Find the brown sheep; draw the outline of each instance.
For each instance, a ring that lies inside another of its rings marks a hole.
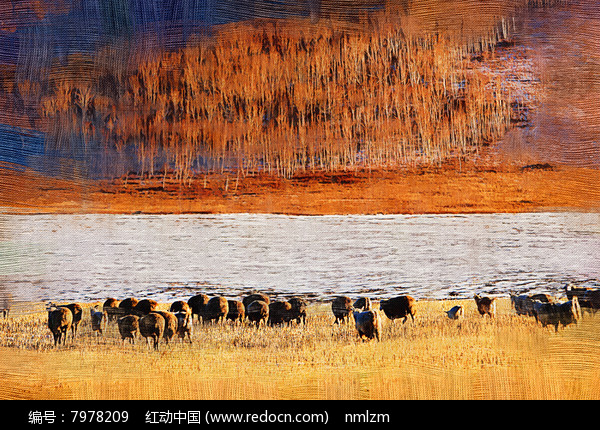
[[[103,333],[106,328],[107,323],[108,319],[108,314],[104,311],[100,311],[96,305],[94,308],[90,308],[91,326],[93,332],[97,332],[99,335],[103,335]]]
[[[68,331],[71,327],[73,320],[73,315],[69,308],[63,307],[57,307],[53,305],[47,308],[48,314],[48,326],[54,337],[54,345],[57,346],[62,342],[63,346],[65,344]]]
[[[243,322],[245,319],[245,308],[242,301],[237,300],[228,300],[228,310],[227,319],[236,322]]]
[[[263,323],[266,324],[268,320],[269,316],[269,304],[260,300],[256,300],[247,306],[247,316],[249,321],[255,324],[257,328]]]
[[[525,295],[519,295],[519,296],[510,293],[511,303],[514,308],[517,315],[534,316],[533,303],[535,300],[546,303],[553,301],[552,297],[546,294],[536,294],[531,296]]]
[[[446,311],[447,316],[451,319],[456,320],[463,318],[464,314],[464,309],[462,306],[458,305],[453,307],[448,311]]]
[[[284,323],[288,323],[291,319],[292,306],[289,302],[285,301],[276,301],[269,304],[269,310],[268,319],[267,323],[272,326],[275,325],[279,325]]]
[[[119,318],[125,314],[122,311],[119,307],[119,301],[114,298],[107,298],[103,304],[103,311],[107,312],[109,322],[115,321]]]
[[[556,332],[558,332],[558,327],[560,323],[560,319],[558,313],[559,310],[556,304],[550,303],[545,303],[537,301],[533,302],[534,310],[534,315],[537,322],[541,323],[544,328],[548,325],[555,325]]]
[[[163,337],[166,323],[165,318],[161,315],[155,312],[152,312],[146,315],[145,315],[139,319],[139,329],[141,336],[145,338],[148,346],[149,344],[149,339],[152,339],[154,349],[157,350],[159,349],[159,340]]]
[[[103,308],[112,307],[118,307],[120,302],[116,298],[112,298],[112,297],[106,299],[103,304]]]
[[[511,304],[515,310],[516,314],[519,315],[533,316],[533,300],[527,295],[517,295],[510,293]]]
[[[345,323],[349,322],[350,316],[353,311],[353,306],[352,301],[349,297],[345,296],[338,296],[333,299],[332,304],[332,311],[335,318],[334,324],[338,324],[341,322]]]
[[[118,315],[121,316],[127,315],[134,314],[134,310],[135,306],[139,303],[139,300],[133,297],[131,297],[123,300],[119,302],[118,307]],[[140,316],[142,315],[137,315]]]
[[[128,311],[132,310],[139,302],[139,300],[133,297],[132,297],[124,299],[118,305],[119,308],[124,309]]]
[[[64,305],[57,305],[53,303],[50,303],[49,307],[63,307],[67,308],[71,311],[72,315],[72,319],[71,328],[73,340],[76,337],[78,326],[81,321],[83,313],[82,306],[77,303],[73,303]]]
[[[71,303],[73,304],[64,305],[70,309],[73,315],[73,322],[72,327],[73,337],[74,339],[77,333],[78,327],[78,326],[82,320],[83,312],[82,306],[76,303]]]
[[[123,344],[125,341],[125,339],[129,339],[131,344],[135,344],[135,338],[139,330],[139,322],[140,318],[136,315],[127,315],[120,318],[117,321],[119,332],[122,338]]]
[[[566,284],[564,287],[567,298],[570,301],[573,297],[577,297],[579,302],[580,307],[586,309],[589,313],[594,314],[600,307],[600,293],[596,293],[599,291],[597,288],[587,287],[578,287],[572,284]],[[593,299],[596,294],[598,298],[595,300]]]
[[[531,296],[531,299],[540,301],[544,302],[549,303],[554,301],[554,297],[551,295],[543,293],[539,293]]]
[[[249,304],[253,302],[254,301],[264,301],[268,306],[271,302],[270,298],[266,294],[262,293],[252,293],[242,299],[242,302],[245,308],[247,314]]]
[[[297,324],[303,323],[301,324],[306,324],[307,310],[307,303],[305,299],[298,297],[293,297],[288,300],[292,307],[291,314],[291,320],[295,320]]]
[[[415,303],[416,302],[414,298],[407,295],[403,295],[380,301],[380,308],[389,319],[393,321],[400,318],[404,318],[403,323],[406,323],[409,314],[413,322],[416,314]]]
[[[573,323],[577,324],[578,320],[580,320],[582,316],[580,305],[577,297],[573,297],[570,301],[563,303],[558,304],[560,310],[559,312],[561,325],[566,326]]]
[[[174,313],[181,312],[185,312],[190,314],[191,315],[192,314],[192,310],[188,303],[184,301],[180,300],[173,302],[170,307],[169,311]]]
[[[202,316],[203,322],[215,321],[219,323],[224,321],[229,311],[229,307],[227,299],[221,296],[217,296],[210,299],[204,308],[202,312]]]
[[[372,308],[372,303],[370,298],[368,297],[361,297],[355,301],[353,305],[354,310],[359,311],[364,311],[371,310]]]
[[[163,311],[157,310],[152,312],[160,315],[164,318],[165,322],[163,333],[163,337],[167,345],[173,337],[177,332],[178,328],[178,322],[177,318],[174,313],[167,311]]]
[[[481,316],[484,317],[487,315],[491,318],[495,317],[496,311],[496,298],[482,297],[476,294],[473,296],[477,306],[477,309]]]
[[[140,316],[140,317],[158,309],[158,304],[155,300],[151,299],[143,299],[136,303],[132,309],[133,313]]]
[[[559,325],[566,326],[572,323],[576,323],[581,317],[581,310],[577,296],[573,296],[571,300],[563,303],[545,303],[538,301],[534,301],[534,309],[536,321],[542,324],[543,328],[549,325],[554,325],[556,333],[558,331]]]
[[[382,326],[381,318],[378,312],[373,310],[367,310],[369,311],[360,312],[356,311],[352,313],[355,321],[355,325],[360,339],[366,338],[367,339],[371,339],[375,338],[379,341],[381,340]]]
[[[192,317],[191,312],[186,312],[182,310],[174,313],[178,323],[177,328],[177,333],[182,342],[183,342],[186,336],[186,334],[190,344],[192,343],[191,336],[193,328]]]
[[[192,316],[196,315],[198,321],[201,321],[204,308],[210,299],[207,295],[203,294],[198,294],[188,299],[188,304],[192,312]]]
[[[585,307],[590,313],[595,314],[600,308],[600,289],[589,289],[583,296],[583,297],[578,299],[581,307]]]
[[[572,298],[576,296],[579,300],[583,299],[587,292],[591,290],[592,290],[592,288],[586,287],[578,287],[574,285],[570,284],[566,284],[564,287],[567,298],[569,301],[573,299]]]

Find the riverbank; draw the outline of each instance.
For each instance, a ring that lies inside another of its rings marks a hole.
[[[162,175],[142,178],[133,175],[109,181],[69,180],[46,177],[32,171],[20,171],[0,166],[1,187],[0,192],[0,205],[5,213],[35,214],[40,213],[271,213],[295,215],[378,214],[511,213],[545,211],[597,211],[600,207],[600,170],[554,165],[545,163],[524,165],[488,163],[484,165],[446,166],[395,170],[369,170],[297,175],[289,179],[263,174],[241,176],[234,173],[223,173],[198,176],[183,184]]]

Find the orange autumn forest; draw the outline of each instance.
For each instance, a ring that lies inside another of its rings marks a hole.
[[[89,168],[66,160],[61,168],[73,182],[67,188],[51,184],[59,178],[49,178],[49,185],[40,188],[33,170],[12,179],[13,171],[6,170],[6,184],[25,180],[21,193],[3,192],[2,200],[21,211],[170,212],[390,213],[527,211],[543,208],[596,208],[598,203],[596,170],[539,161],[534,154],[497,150],[496,143],[511,129],[527,127],[545,89],[528,53],[512,43],[511,11],[532,5],[530,1],[496,2],[497,8],[484,8],[470,18],[451,14],[454,3],[438,2],[430,15],[420,16],[421,2],[390,4],[382,11],[345,16],[346,9],[328,11],[321,19],[258,20],[221,25],[208,36],[191,38],[183,48],[135,52],[124,65],[116,67],[117,44],[132,43],[119,38],[89,57],[78,53],[53,66],[46,82],[16,81],[20,94],[35,107],[50,148],[68,153],[78,151],[101,160],[103,179],[88,181]]]

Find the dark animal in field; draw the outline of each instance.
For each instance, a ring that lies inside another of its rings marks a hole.
[[[73,315],[70,309],[66,307],[58,307],[53,305],[47,308],[48,314],[48,326],[53,335],[54,341],[54,345],[56,346],[62,343],[64,345],[66,341],[67,334],[70,329],[73,321]]]
[[[545,294],[525,295],[520,295],[510,294],[511,303],[514,308],[517,315],[534,316],[533,302],[537,300],[544,303],[549,303],[553,301],[553,297],[549,295]]]
[[[580,299],[580,303],[582,307],[581,302],[585,302],[585,307],[589,309],[593,313],[600,309],[600,289],[589,289],[584,295],[582,299]]]
[[[360,297],[354,302],[353,307],[355,311],[364,311],[371,310],[372,308],[372,303],[370,298],[368,297]]]
[[[300,297],[293,297],[288,300],[292,307],[291,312],[291,321],[295,321],[299,324],[306,324],[307,310],[308,304],[306,300]]]
[[[167,345],[173,337],[177,332],[178,328],[178,320],[175,314],[171,312],[167,311],[156,310],[151,313],[156,313],[160,315],[164,318],[165,324],[163,332],[163,337]]]
[[[374,310],[370,310],[361,312],[356,311],[352,313],[354,318],[356,328],[358,332],[359,338],[374,339],[381,340],[382,326],[381,318],[378,312]]]
[[[63,305],[66,307],[70,309],[73,315],[73,322],[71,327],[73,335],[74,338],[77,334],[78,327],[82,319],[83,313],[83,311],[82,306],[77,303],[70,303],[72,304]]]
[[[165,318],[161,315],[155,312],[152,312],[146,315],[145,315],[139,319],[139,329],[141,336],[145,338],[148,346],[149,344],[149,340],[152,340],[154,349],[157,350],[159,349],[159,343],[164,334],[165,326]]]
[[[246,315],[245,312],[245,308],[242,301],[237,300],[228,300],[228,308],[227,319],[236,322],[242,323],[245,319]]]
[[[559,308],[560,320],[561,325],[566,326],[570,324],[575,324],[581,319],[582,315],[581,308],[577,297],[573,297],[571,300],[564,303],[557,304]]]
[[[570,284],[566,284],[564,288],[568,300],[572,300],[573,297],[577,297],[579,302],[580,308],[584,309],[590,313],[595,314],[600,307],[600,291],[598,288],[588,287],[578,287],[574,285]]]
[[[477,294],[473,296],[477,306],[477,309],[481,316],[484,317],[487,315],[491,318],[495,317],[496,311],[496,298],[482,297]]]
[[[120,315],[121,316],[131,314],[133,314],[135,306],[139,303],[139,300],[133,297],[132,297],[122,300],[118,305],[118,311]]]
[[[72,314],[71,330],[73,339],[76,337],[78,326],[81,321],[83,313],[82,306],[77,303],[73,303],[62,305],[57,305],[53,303],[49,303],[49,307],[62,307],[66,308],[70,310]]]
[[[122,300],[118,305],[118,307],[124,309],[130,310],[134,308],[139,302],[139,300],[133,297],[132,297]]]
[[[108,320],[108,314],[104,311],[99,310],[98,306],[94,306],[96,307],[90,308],[90,312],[91,322],[92,331],[102,335],[106,327]]]
[[[108,298],[104,301],[103,305],[103,309],[109,307],[118,307],[120,302],[115,298]]]
[[[536,321],[537,321],[544,327],[551,325],[555,327],[555,331],[558,333],[559,325],[566,326],[570,324],[575,323],[581,318],[581,310],[577,296],[573,296],[572,300],[562,303],[546,303],[538,301],[534,301],[534,309]]]
[[[285,301],[276,301],[269,304],[268,325],[280,325],[284,323],[288,323],[292,317],[291,310],[292,312],[292,306],[289,302]]]
[[[141,316],[145,315],[149,313],[158,309],[158,304],[155,300],[151,299],[142,299],[134,306],[132,310],[134,314]]]
[[[170,307],[169,311],[174,313],[181,312],[185,312],[190,314],[191,315],[192,314],[192,310],[188,303],[184,301],[180,300],[172,303]]]
[[[107,312],[109,322],[115,321],[119,318],[125,314],[119,307],[119,301],[114,298],[107,298],[103,304],[103,311]]]
[[[190,344],[192,343],[191,336],[193,328],[192,316],[191,312],[186,312],[181,310],[174,313],[177,320],[177,334],[183,343],[187,335],[188,340]]]
[[[338,324],[341,322],[345,323],[349,322],[350,317],[353,311],[353,304],[351,298],[346,296],[338,296],[333,299],[331,304],[332,312],[335,318],[334,324]]]
[[[139,323],[140,317],[136,315],[127,315],[118,319],[117,322],[118,327],[123,343],[125,342],[125,339],[129,339],[129,340],[133,345],[135,342],[135,338],[139,330]]]
[[[8,318],[13,302],[13,297],[11,293],[3,288],[1,289],[0,290],[0,311],[2,314],[3,318]]]
[[[288,324],[295,320],[298,323],[302,322],[305,323],[306,319],[306,312],[307,304],[305,300],[299,297],[294,297],[287,301],[276,301],[269,304],[269,314],[268,321],[269,325],[278,325],[286,323]]]
[[[246,296],[242,299],[242,302],[245,308],[247,314],[249,304],[253,302],[254,301],[262,301],[266,303],[267,305],[271,303],[271,301],[267,294],[256,292],[258,293],[253,293]]]
[[[203,322],[215,321],[218,323],[223,322],[228,314],[229,308],[227,298],[220,296],[210,298],[210,299],[204,308],[202,312],[202,316]]]
[[[464,308],[460,305],[456,305],[446,312],[448,318],[454,320],[458,320],[464,317]]]
[[[572,300],[572,298],[576,296],[579,300],[583,299],[586,294],[587,293],[592,290],[594,290],[594,288],[586,287],[578,287],[572,284],[566,284],[564,287],[566,296],[568,300]]]
[[[262,323],[266,324],[268,320],[269,316],[269,304],[261,300],[256,300],[247,306],[246,313],[249,321],[255,324],[258,329]]]
[[[591,306],[595,309],[599,309],[600,307],[600,290],[594,288],[587,291],[586,292],[583,296],[584,299],[590,302]]]
[[[195,315],[199,322],[201,321],[204,308],[210,299],[208,295],[202,294],[198,294],[188,299],[188,304],[192,312],[192,316]]]
[[[414,323],[416,312],[415,299],[412,297],[407,295],[403,295],[380,301],[380,308],[388,318],[392,321],[396,319],[403,318],[403,323],[406,323],[409,315]]]
[[[549,303],[554,301],[554,297],[551,295],[543,293],[537,293],[539,294],[534,294],[530,296],[532,300],[537,300],[542,302]]]

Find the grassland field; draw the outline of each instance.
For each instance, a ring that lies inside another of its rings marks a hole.
[[[45,304],[20,305],[7,320],[0,321],[0,398],[7,399],[298,399],[594,399],[600,398],[600,319],[585,312],[582,320],[555,333],[553,328],[542,328],[533,317],[516,316],[508,298],[500,298],[495,319],[483,318],[478,314],[473,300],[419,300],[415,322],[390,321],[383,315],[383,334],[380,342],[359,340],[353,324],[335,326],[329,303],[310,304],[306,327],[297,325],[256,328],[248,325],[195,325],[191,345],[174,338],[168,345],[161,341],[159,351],[151,350],[139,336],[134,345],[122,342],[115,323],[110,324],[102,338],[91,332],[88,309],[97,303],[84,304],[84,316],[75,340],[55,348],[48,328]],[[449,320],[444,312],[456,304],[465,306],[465,318],[460,321]],[[168,304],[161,303],[159,308],[168,309]]]

